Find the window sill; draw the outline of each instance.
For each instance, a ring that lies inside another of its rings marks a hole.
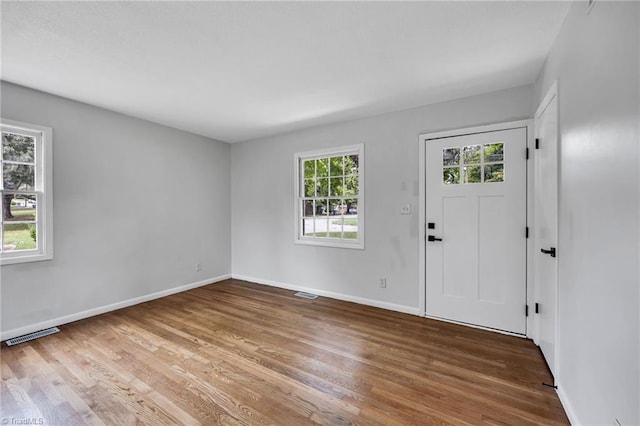
[[[6,265],[24,263],[36,262],[48,260],[52,260],[54,255],[50,254],[35,253],[33,254],[26,254],[22,255],[10,256],[0,258],[0,265]]]
[[[363,241],[346,242],[342,241],[321,240],[314,238],[299,238],[294,241],[295,244],[306,245],[319,246],[339,248],[364,250],[365,249]]]

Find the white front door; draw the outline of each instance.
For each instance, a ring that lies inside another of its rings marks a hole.
[[[558,206],[557,128],[558,124],[557,97],[554,88],[539,107],[535,122],[537,142],[534,157],[534,212],[533,231],[535,252],[533,254],[533,269],[536,306],[535,310],[538,330],[537,341],[551,371],[555,377],[557,371],[556,346],[557,298],[558,287],[557,278]]]
[[[526,152],[527,130],[523,127],[513,129],[434,139],[425,141],[426,167],[426,206],[427,238],[425,253],[426,259],[426,315],[520,334],[526,334],[526,201]]]

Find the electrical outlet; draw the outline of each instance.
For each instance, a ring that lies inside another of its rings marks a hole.
[[[196,263],[195,267],[195,271],[198,272],[202,271],[202,264],[200,263]]]
[[[411,204],[408,204],[401,206],[400,213],[403,215],[408,215],[412,213],[412,206]]]
[[[381,278],[379,282],[380,288],[386,288],[387,286],[387,279],[385,278]]]

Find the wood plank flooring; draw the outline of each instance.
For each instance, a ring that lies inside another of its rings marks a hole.
[[[33,419],[47,425],[103,424],[112,425],[145,424],[308,425],[412,425],[451,424],[532,425],[569,423],[554,391],[540,384],[551,379],[537,346],[527,340],[325,298],[310,300],[293,297],[293,292],[235,280],[229,280],[62,326],[60,333],[12,347],[3,344],[0,350],[2,379],[1,414],[3,424],[11,424],[12,420]]]

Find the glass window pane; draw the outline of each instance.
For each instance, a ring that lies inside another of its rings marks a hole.
[[[305,160],[304,163],[304,174],[305,178],[311,178],[315,177],[315,165],[316,161],[314,160]]]
[[[344,221],[343,234],[343,238],[348,239],[358,239],[358,221],[357,217],[345,217]]]
[[[463,168],[463,183],[481,183],[481,166],[467,166]]]
[[[35,189],[34,176],[35,166],[29,165],[9,164],[5,163],[3,166],[3,184],[5,190],[11,190],[34,191]]]
[[[481,154],[481,145],[472,145],[470,146],[465,146],[463,149],[463,158],[465,164],[472,164],[480,162]]]
[[[342,176],[344,171],[343,164],[343,158],[344,157],[341,156],[337,157],[331,157],[330,160],[330,176]]]
[[[484,162],[490,162],[503,161],[504,157],[503,150],[503,144],[501,141],[500,143],[486,144],[484,146]]]
[[[34,155],[35,149],[35,139],[32,137],[3,132],[2,135],[2,140],[3,144],[2,151],[3,159],[7,161],[16,161],[34,163],[35,159]]]
[[[327,177],[328,175],[328,171],[329,167],[328,165],[329,159],[327,158],[322,158],[317,160],[317,170],[316,172],[318,177]]]
[[[359,169],[359,160],[358,155],[350,155],[344,157],[344,169],[345,175],[358,175]]]
[[[504,182],[504,164],[492,164],[490,165],[485,165],[485,169],[484,178],[485,182]]]
[[[459,184],[460,182],[460,171],[458,167],[454,167],[456,168],[444,168],[443,171],[443,183],[446,184]]]
[[[28,250],[35,249],[36,247],[37,232],[35,224],[11,224],[5,223],[3,226],[3,251],[7,252],[9,251]]]
[[[3,211],[2,213],[3,221],[36,221],[36,203],[35,196],[31,197],[22,195],[4,194],[3,199]]]
[[[303,203],[303,216],[308,217],[310,217],[314,215],[314,201],[312,200],[304,200]]]
[[[343,179],[342,177],[332,178],[334,177],[330,178],[330,194],[328,195],[335,196],[342,196],[343,194]]]
[[[304,196],[311,197],[315,196],[315,192],[316,186],[315,179],[305,179],[305,181]]]
[[[302,219],[302,235],[305,236],[311,236],[311,237],[315,235],[315,229],[314,227],[315,221],[313,217],[307,218],[309,217],[305,217],[303,218]]]
[[[330,199],[329,202],[329,209],[330,207],[329,214],[332,215],[342,215],[343,213],[343,204],[341,199]]]
[[[337,216],[329,219],[329,230],[328,237],[333,238],[342,238],[343,226],[343,220],[344,220],[342,216]]]
[[[444,148],[443,151],[443,166],[448,166],[459,165],[460,161],[460,148]]]
[[[327,178],[320,178],[318,179],[317,192],[317,196],[324,197],[329,196],[329,179]]]
[[[358,214],[358,200],[356,199],[346,199],[345,198],[344,202],[345,206],[346,204],[345,215],[349,215],[353,216]]]
[[[328,207],[329,203],[327,199],[323,199],[321,200],[316,200],[315,205],[315,215],[318,216],[324,216],[328,215],[329,211]]]
[[[359,179],[357,175],[350,175],[345,177],[345,180],[344,195],[351,196],[355,195],[359,195]]]

